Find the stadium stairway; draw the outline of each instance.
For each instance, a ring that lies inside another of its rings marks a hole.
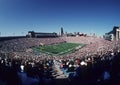
[[[63,73],[59,67],[57,63],[54,63],[53,67],[52,76],[53,76],[52,85],[69,85],[69,82],[67,78]]]
[[[52,73],[54,78],[57,79],[63,79],[67,78],[63,73],[57,64],[54,64],[53,67],[53,73]]]

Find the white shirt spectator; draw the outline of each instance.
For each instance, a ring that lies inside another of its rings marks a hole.
[[[21,68],[21,72],[24,72],[24,65],[21,65],[20,68]]]

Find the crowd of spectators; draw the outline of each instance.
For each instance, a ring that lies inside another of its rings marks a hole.
[[[71,37],[51,38],[28,38],[16,39],[0,42],[0,80],[6,81],[8,85],[26,85],[22,83],[18,75],[18,73],[22,72],[26,73],[27,76],[30,77],[38,79],[38,81],[35,85],[42,85],[44,82],[45,84],[44,79],[52,79],[52,75],[51,73],[52,69],[52,65],[54,64],[58,66],[66,77],[68,77],[70,84],[75,83],[73,84],[90,85],[108,85],[112,84],[119,83],[120,77],[120,71],[119,67],[120,57],[119,59],[120,53],[120,40],[116,41],[108,41],[101,38],[90,37],[86,37],[80,36],[82,37]],[[27,50],[34,46],[48,45],[60,43],[64,43],[62,42],[80,43],[87,44],[83,48],[79,49],[72,53],[64,55],[59,56],[51,55],[40,53],[36,54],[31,50]]]
[[[67,76],[70,82],[70,84],[77,85],[111,85],[120,84],[119,82],[120,80],[120,70],[119,65],[120,59],[119,55],[120,57],[120,52],[112,53],[114,52],[109,52],[105,55],[99,56],[100,55],[89,56],[90,57],[79,59],[81,58],[67,59],[59,59],[55,61],[56,65],[61,69],[62,72],[63,70],[64,75]]]
[[[52,70],[53,60],[49,58],[41,58],[45,56],[43,55],[44,56],[39,56],[35,57],[34,55],[30,56],[24,56],[28,54],[23,53],[22,54],[16,53],[12,54],[8,53],[4,54],[5,53],[1,53],[0,56],[0,80],[4,81],[6,83],[3,85],[44,85],[42,84],[46,85],[46,83],[47,81],[52,79],[52,74],[51,76]],[[19,55],[24,55],[22,56]]]
[[[20,51],[18,52],[23,51],[27,51],[25,50],[30,48],[30,47],[42,45],[47,45],[59,43],[66,42],[60,38],[21,38],[19,39],[8,40],[6,41],[0,42],[0,51],[11,52],[16,52]]]

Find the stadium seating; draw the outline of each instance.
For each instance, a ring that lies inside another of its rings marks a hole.
[[[33,80],[35,79],[36,84],[34,85],[38,85],[38,84],[42,85],[46,83],[46,81],[49,85],[52,78],[53,80],[52,71],[52,66],[56,64],[57,64],[58,70],[59,68],[68,79],[71,84],[74,83],[77,85],[81,84],[82,85],[107,85],[111,84],[114,85],[118,83],[120,84],[119,82],[120,78],[120,70],[119,66],[120,58],[120,40],[116,41],[108,41],[101,38],[89,37],[85,36],[87,37],[80,36],[82,37],[68,37],[48,38],[23,38],[10,40],[4,41],[0,41],[0,79],[6,81],[8,85],[24,85],[20,79],[19,81],[20,76],[17,75],[19,75],[24,76],[24,72],[29,79],[29,76]],[[37,53],[30,49],[33,48],[31,47],[38,46],[49,45],[61,43],[65,43],[66,42],[87,44],[83,48],[79,49],[74,52],[64,55],[50,55],[43,53]]]

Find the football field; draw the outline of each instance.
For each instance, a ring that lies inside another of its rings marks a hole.
[[[75,51],[77,47],[83,48],[82,47],[85,45],[83,44],[69,43],[62,43],[58,44],[48,45],[44,46],[36,47],[37,50],[44,53],[50,54],[61,55],[73,52]]]

